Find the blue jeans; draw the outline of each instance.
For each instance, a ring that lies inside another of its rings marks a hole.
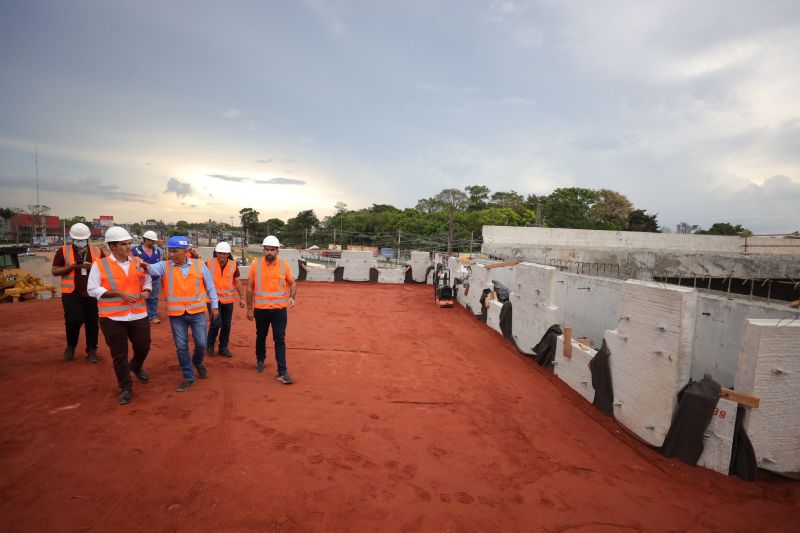
[[[146,305],[148,317],[151,320],[157,317],[158,311],[159,290],[161,283],[161,278],[159,277],[152,280],[152,291],[150,296],[146,301]]]
[[[281,374],[287,370],[286,361],[285,333],[288,315],[287,308],[279,308],[277,309],[254,309],[254,317],[256,324],[256,353],[257,361],[264,361],[266,358],[266,340],[270,325],[272,326],[272,332],[278,373]]]
[[[206,317],[204,313],[189,314],[185,312],[182,316],[169,316],[173,339],[176,346],[178,358],[184,380],[195,382],[195,375],[191,364],[198,368],[203,366],[204,355],[206,346]],[[188,332],[191,328],[194,345],[194,354],[190,360]]]
[[[227,348],[228,346],[234,307],[234,303],[219,303],[219,314],[216,320],[212,317],[210,321],[210,326],[208,331],[207,346],[213,347],[219,333],[219,349]],[[208,304],[209,315],[211,315],[211,305]]]

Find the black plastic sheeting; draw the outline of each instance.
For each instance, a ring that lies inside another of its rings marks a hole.
[[[306,261],[299,259],[297,260],[298,264],[296,280],[302,281],[307,279],[307,270]]]
[[[378,282],[379,274],[379,272],[377,268],[373,267],[370,268],[369,281],[372,282]]]
[[[713,416],[714,410],[718,402],[721,386],[707,374],[698,382],[691,380],[678,394],[678,407],[674,415],[669,429],[660,451],[667,457],[676,457],[685,463],[695,466],[703,452],[704,446],[704,440],[703,436]]]
[[[344,267],[339,266],[334,269],[334,281],[336,282],[340,281],[344,281],[343,274],[344,276]]]
[[[509,289],[501,283],[497,281],[491,280],[494,286],[494,290],[497,300],[503,303],[509,301],[510,293]]]
[[[492,293],[491,289],[483,289],[480,299],[479,298],[481,309],[480,316],[480,320],[484,323],[488,322],[487,321],[488,310],[486,302],[487,297]]]
[[[594,399],[592,403],[596,407],[604,414],[608,416],[613,416],[613,401],[614,397],[612,380],[609,362],[611,354],[606,342],[604,339],[600,348],[594,357],[590,360],[589,365],[592,378],[592,385],[595,391]]]
[[[503,337],[515,343],[513,336],[513,322],[512,305],[510,301],[506,301],[502,306],[499,317],[499,324]]]
[[[559,324],[555,324],[550,326],[538,344],[532,350],[536,353],[535,358],[540,365],[546,367],[551,367],[555,357],[557,346],[557,337],[563,333],[563,332]]]
[[[744,428],[744,420],[747,415],[746,408],[740,404],[737,408],[737,415],[734,433],[730,467],[729,468],[729,475],[735,475],[746,481],[755,481],[758,477],[758,465],[756,456],[751,442]]]

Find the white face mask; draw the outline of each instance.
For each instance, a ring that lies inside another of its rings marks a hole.
[[[85,248],[87,246],[88,242],[87,240],[73,240],[73,244],[77,247],[81,249]]]

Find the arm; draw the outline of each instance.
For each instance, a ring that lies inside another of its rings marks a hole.
[[[211,301],[211,305],[212,311],[218,310],[218,298],[212,275],[210,273],[205,263],[201,263],[204,282],[208,296]]]
[[[295,306],[296,302],[297,285],[294,278],[290,278],[286,280],[289,285],[290,291],[289,304],[288,302],[289,308],[293,308]]]
[[[253,296],[255,284],[255,270],[251,267],[249,276],[247,284],[246,300],[247,310],[247,316],[248,320],[253,321],[254,319]]]
[[[63,249],[59,249],[54,256],[52,265],[51,272],[53,276],[66,276],[75,269],[74,265],[65,265],[65,259],[63,253]]]
[[[151,278],[164,276],[166,268],[166,262],[162,261],[157,263],[153,264],[142,263],[143,268],[151,277]]]

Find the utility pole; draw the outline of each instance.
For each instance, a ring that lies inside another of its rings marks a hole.
[[[305,231],[305,249],[309,248],[308,247],[308,229],[306,226]]]
[[[208,246],[210,247],[212,246],[211,231],[211,220],[209,217],[208,224],[208,230],[207,228],[208,234]]]
[[[398,228],[398,243],[397,260],[399,265],[400,260],[401,260],[400,256],[401,236],[401,228]]]
[[[474,232],[474,231],[471,232],[470,243],[470,258],[471,258],[473,250]]]

